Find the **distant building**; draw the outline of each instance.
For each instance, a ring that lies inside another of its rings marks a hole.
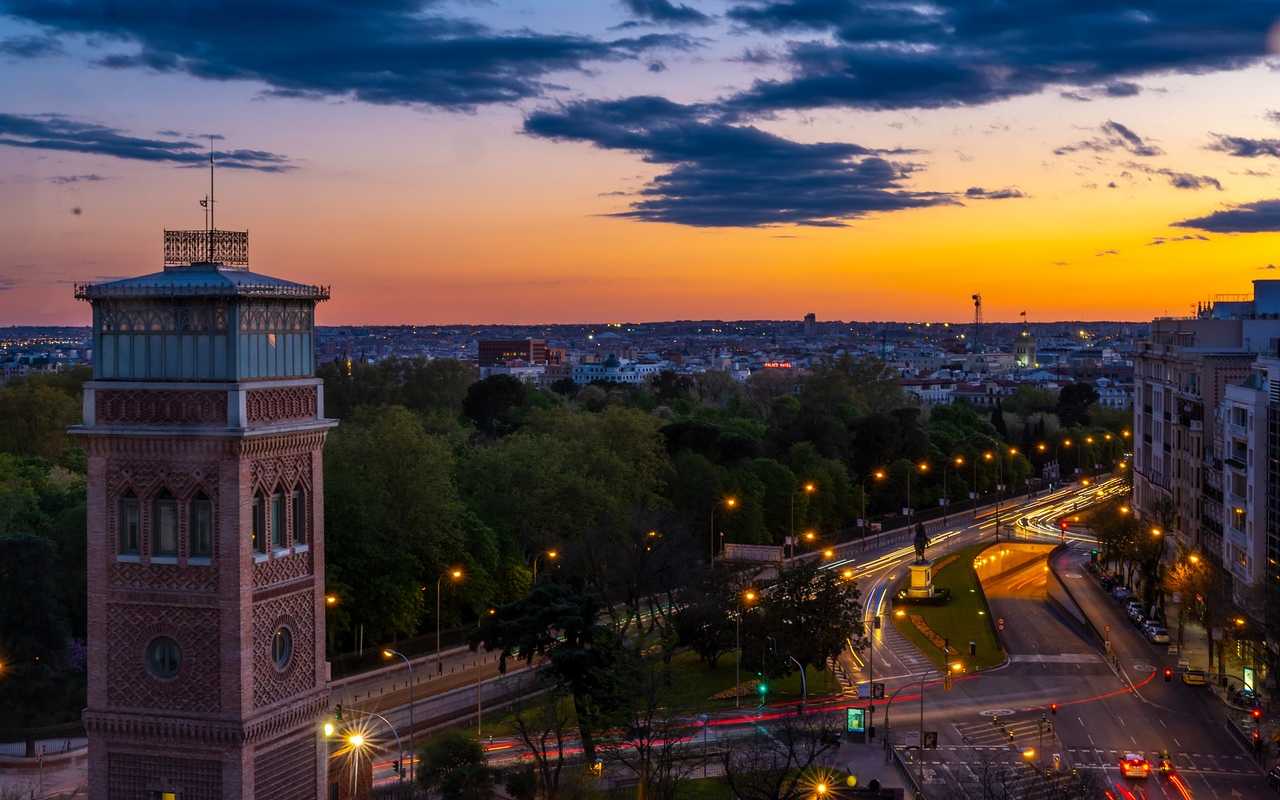
[[[1025,326],[1017,337],[1014,344],[1014,361],[1016,366],[1021,369],[1035,368],[1039,366],[1036,353],[1036,339]]]
[[[816,314],[811,312],[804,315],[803,326],[803,334],[805,338],[810,339],[817,337],[817,329]]]
[[[620,359],[611,353],[605,360],[596,363],[584,362],[574,365],[572,372],[572,380],[579,385],[601,382],[627,384],[640,384],[663,369],[664,365],[660,363],[643,363]]]
[[[503,366],[510,361],[521,361],[527,364],[539,364],[544,365],[548,364],[549,352],[545,340],[537,339],[523,339],[519,340],[478,340],[478,366],[483,367]],[[558,351],[563,355],[563,350]]]

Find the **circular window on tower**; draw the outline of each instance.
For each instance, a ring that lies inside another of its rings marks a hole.
[[[166,636],[159,636],[150,641],[146,649],[146,666],[149,673],[155,678],[166,680],[176,677],[181,663],[181,651],[176,641]]]
[[[272,642],[272,658],[277,669],[282,671],[286,669],[290,663],[293,651],[293,644],[291,630],[287,627],[282,625],[275,630]]]

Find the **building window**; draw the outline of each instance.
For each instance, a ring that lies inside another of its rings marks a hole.
[[[189,513],[190,557],[210,557],[212,553],[212,502],[202,494],[198,494],[190,501]]]
[[[153,676],[163,680],[172,679],[177,675],[181,661],[181,654],[178,644],[171,637],[161,636],[151,640],[146,649],[146,666],[149,673]]]
[[[153,504],[153,532],[152,555],[159,556],[176,556],[178,547],[178,517],[177,502],[175,498],[167,492],[162,492],[155,500]]]
[[[123,496],[119,502],[118,541],[119,553],[123,555],[138,555],[140,551],[140,510],[137,498],[130,493]]]
[[[266,553],[267,545],[266,518],[266,501],[260,492],[254,495],[252,510],[252,546],[255,553]]]
[[[280,626],[275,632],[272,643],[272,659],[277,669],[283,671],[288,667],[292,656],[293,645],[291,632],[288,627]]]
[[[293,530],[293,541],[295,545],[306,545],[308,541],[307,536],[307,514],[306,493],[304,489],[299,488],[294,491],[292,496]]]
[[[271,538],[273,547],[280,549],[287,546],[286,537],[285,502],[283,491],[278,490],[271,496]]]

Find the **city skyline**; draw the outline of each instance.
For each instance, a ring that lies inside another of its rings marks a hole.
[[[1149,319],[1274,274],[1280,203],[1268,181],[1280,151],[1280,116],[1263,99],[1275,65],[1276,13],[1260,2],[1210,12],[1149,2],[1119,14],[1033,9],[992,20],[959,1],[937,4],[931,13],[884,5],[875,25],[829,4],[728,0],[631,2],[379,3],[355,13],[319,6],[303,17],[282,7],[139,6],[127,12],[0,3],[0,50],[11,79],[0,90],[0,233],[9,245],[0,266],[0,318],[11,324],[87,324],[70,284],[158,270],[160,229],[201,227],[206,132],[219,135],[218,225],[252,231],[255,269],[336,287],[322,324],[546,324],[618,320],[801,318],[966,322],[971,292],[982,291],[988,320]],[[245,31],[291,25],[286,39]],[[985,31],[998,22],[1009,35],[999,41]],[[1043,44],[1060,30],[1070,31],[1055,48]]]

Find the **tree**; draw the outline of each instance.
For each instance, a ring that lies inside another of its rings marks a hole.
[[[1089,408],[1098,401],[1099,397],[1094,387],[1088,383],[1078,382],[1063,387],[1059,393],[1057,405],[1057,414],[1063,427],[1086,426],[1090,423]]]
[[[28,378],[0,389],[0,451],[27,456],[36,456],[53,461],[59,461],[71,444],[66,432],[68,427],[80,421],[81,407],[78,392],[74,395],[37,378]]]
[[[533,759],[533,781],[544,800],[554,800],[558,797],[562,771],[566,756],[566,737],[572,726],[572,717],[563,691],[554,685],[545,687],[526,702],[517,702],[512,719],[516,733]]]
[[[998,400],[991,413],[991,424],[997,434],[1003,439],[1008,439],[1008,430],[1004,419],[1003,408]]]
[[[495,436],[503,435],[512,431],[518,426],[518,413],[528,402],[530,390],[522,381],[508,375],[494,375],[470,385],[463,401],[462,408],[464,415],[472,420],[482,432]]]
[[[721,656],[735,648],[735,618],[743,609],[742,593],[747,585],[742,574],[720,565],[703,572],[698,580],[680,595],[680,603],[675,615],[675,625],[679,643],[692,649],[709,669],[715,669]]]
[[[417,774],[419,783],[426,789],[438,791],[444,800],[488,800],[494,795],[494,773],[488,766],[483,748],[475,738],[469,734],[458,730],[449,730],[434,736],[421,747]]]
[[[601,611],[598,597],[583,590],[579,581],[577,586],[560,583],[540,583],[523,599],[496,609],[495,613],[484,618],[470,640],[473,650],[483,645],[488,651],[500,650],[499,670],[505,672],[508,661],[515,654],[528,665],[536,658],[546,658],[558,687],[572,696],[585,758],[591,762],[595,757],[595,733],[602,709],[618,707],[628,688],[617,684],[613,668],[620,658],[623,645],[618,633],[600,621]]]
[[[721,763],[725,780],[735,797],[744,800],[799,800],[811,796],[815,773],[823,757],[836,746],[834,735],[839,729],[837,715],[814,714],[802,715],[785,714],[765,731],[758,725],[750,738],[738,740],[721,752]]]
[[[766,674],[777,676],[789,674],[797,669],[790,659],[800,663],[798,669],[812,668],[824,670],[829,659],[837,657],[851,640],[856,650],[865,647],[864,629],[859,590],[856,582],[844,579],[834,570],[822,570],[817,562],[813,561],[783,571],[769,593],[769,600],[744,620],[744,637],[749,633],[754,651],[769,653],[761,667]]]
[[[672,711],[661,703],[660,689],[668,680],[652,659],[642,659],[634,654],[621,665],[626,675],[625,681],[630,688],[624,704],[609,715],[611,724],[601,746],[603,757],[634,775],[637,781],[637,795],[648,800],[675,800],[680,789],[698,762],[686,756],[686,743],[694,730],[689,720],[675,716]]]

